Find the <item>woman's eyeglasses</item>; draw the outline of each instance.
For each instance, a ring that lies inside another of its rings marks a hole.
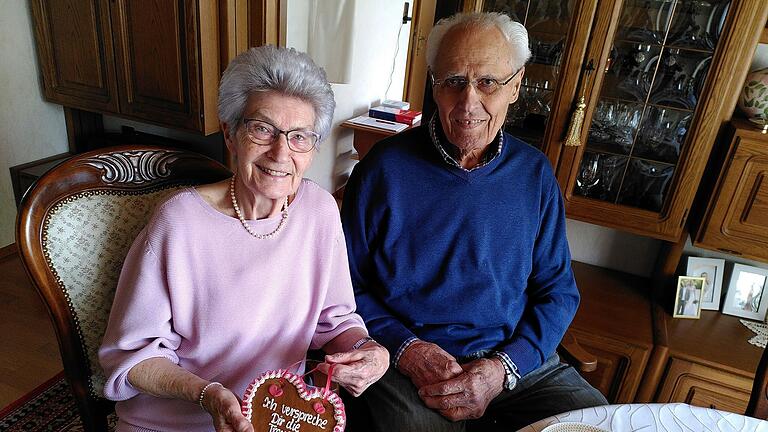
[[[320,135],[315,132],[310,130],[298,129],[287,131],[281,130],[268,122],[262,120],[246,118],[244,122],[249,139],[257,145],[267,146],[271,145],[282,135],[286,136],[289,149],[298,153],[305,153],[311,151],[320,139]]]
[[[452,76],[441,79],[436,79],[430,71],[432,85],[440,88],[446,91],[454,93],[459,93],[465,89],[470,84],[479,92],[485,95],[490,95],[494,93],[502,87],[506,85],[521,72],[522,68],[506,79],[500,81],[494,78],[484,77],[470,81],[466,77],[460,76]]]

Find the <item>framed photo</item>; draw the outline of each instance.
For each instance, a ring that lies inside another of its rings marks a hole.
[[[673,317],[678,318],[683,318],[696,319],[700,318],[702,292],[705,278],[699,277],[679,276],[678,280],[674,306]]]
[[[763,269],[735,263],[730,280],[727,295],[723,307],[723,313],[761,321],[765,319],[768,308],[768,297],[765,292],[766,282],[768,282],[768,269]]]
[[[725,260],[721,259],[691,257],[688,259],[686,276],[701,277],[705,279],[702,290],[701,305],[701,310],[719,310],[720,306],[721,292],[725,267]]]

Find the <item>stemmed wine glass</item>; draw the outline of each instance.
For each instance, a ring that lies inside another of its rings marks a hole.
[[[599,169],[600,155],[596,153],[585,153],[582,159],[580,169],[576,181],[577,186],[579,189],[581,194],[585,196],[589,196],[589,190],[600,182],[599,173]]]

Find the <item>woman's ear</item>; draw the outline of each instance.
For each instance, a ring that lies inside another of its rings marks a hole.
[[[231,128],[229,124],[225,122],[220,122],[220,126],[222,131],[226,146],[231,154],[236,154],[236,146],[237,142],[236,135],[236,129]]]

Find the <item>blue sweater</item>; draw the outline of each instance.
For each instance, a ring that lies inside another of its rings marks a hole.
[[[446,163],[431,142],[426,127],[419,127],[381,142],[355,167],[345,190],[342,217],[358,311],[365,321],[372,336],[389,349],[393,357],[403,342],[413,337],[437,344],[453,356],[465,356],[483,350],[505,351],[523,375],[535,369],[554,352],[577,309],[579,296],[572,273],[566,236],[564,211],[559,188],[548,161],[542,153],[513,137],[505,135],[502,153],[486,166],[467,172]]]

